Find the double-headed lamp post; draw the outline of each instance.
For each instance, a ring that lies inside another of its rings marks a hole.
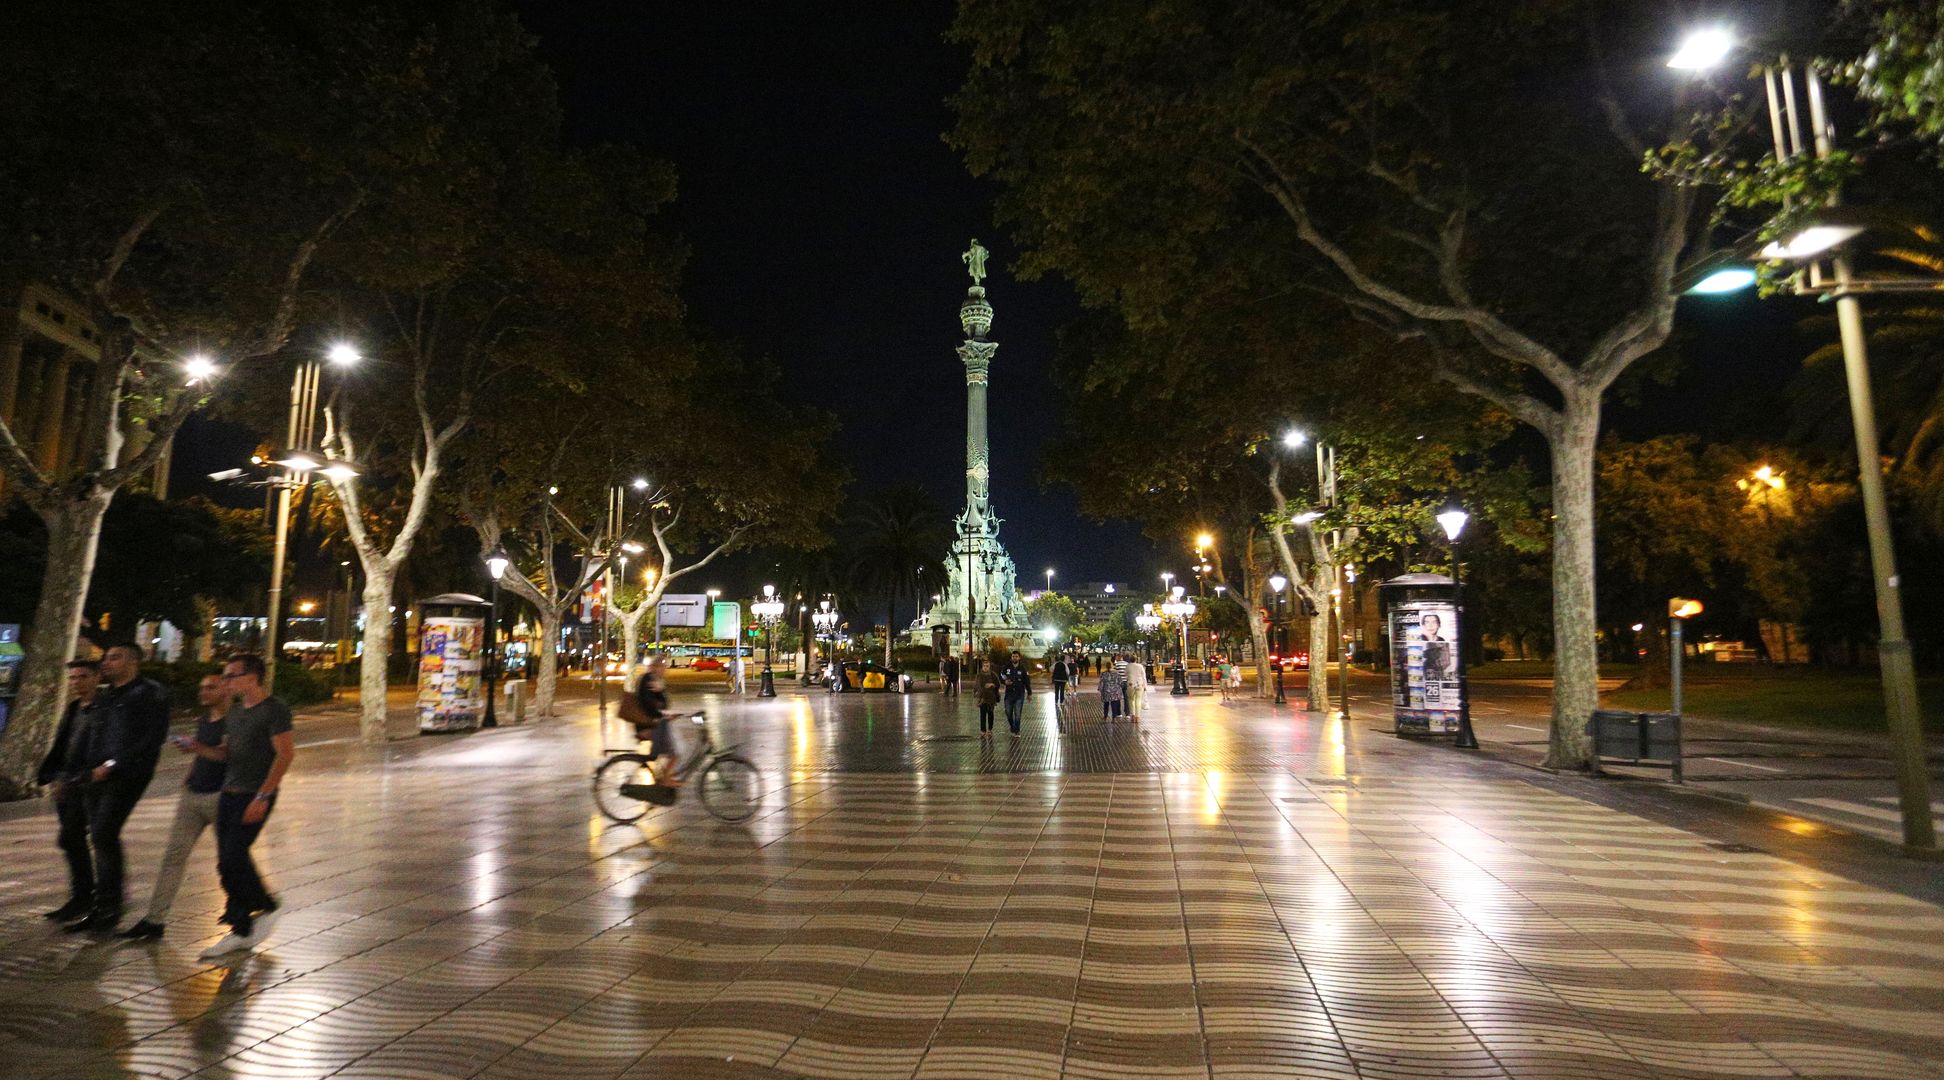
[[[751,611],[765,626],[765,660],[758,697],[776,697],[772,665],[774,628],[785,612],[786,604],[777,596],[775,586],[767,584],[763,588],[763,599],[752,603]]]
[[[1172,696],[1186,696],[1189,692],[1186,684],[1185,665],[1188,625],[1196,610],[1195,603],[1185,597],[1185,587],[1177,585],[1172,587],[1170,599],[1162,604],[1162,613],[1176,622],[1178,627],[1177,652],[1173,672]]]
[[[1277,572],[1267,579],[1273,593],[1275,633],[1276,642],[1270,660],[1274,668],[1275,680],[1275,691],[1274,704],[1281,705],[1287,703],[1285,692],[1282,658],[1283,645],[1283,615],[1284,593],[1290,581],[1283,575]]]
[[[1927,857],[1939,856],[1930,798],[1930,782],[1912,652],[1905,625],[1901,584],[1882,469],[1865,328],[1858,295],[1874,284],[1857,278],[1845,245],[1864,230],[1838,222],[1815,223],[1762,249],[1762,258],[1806,264],[1796,274],[1796,290],[1833,296],[1844,364],[1879,625],[1878,650],[1891,755],[1896,770],[1905,853]],[[1775,164],[1782,167],[1805,157],[1827,163],[1835,153],[1835,131],[1824,100],[1824,79],[1815,62],[1803,66],[1801,89],[1809,122],[1805,133],[1794,66],[1784,57],[1779,63],[1761,62],[1756,68],[1765,86]],[[1727,27],[1714,27],[1690,34],[1667,64],[1672,68],[1702,72],[1730,60],[1741,44]],[[1755,284],[1755,275],[1744,272],[1724,282],[1720,273],[1695,287],[1703,292],[1725,292]],[[1918,288],[1935,289],[1937,281],[1914,283]],[[1817,261],[1827,257],[1830,269],[1826,275]],[[1839,200],[1833,192],[1826,202],[1833,209]]]
[[[485,709],[481,727],[490,728],[497,726],[496,709],[496,697],[501,664],[497,625],[500,583],[511,561],[503,547],[497,545],[485,560],[491,579],[489,609],[486,637],[487,659]]]
[[[310,355],[300,363],[293,377],[285,447],[271,456],[273,462],[286,470],[277,482],[271,575],[267,596],[268,619],[266,627],[264,657],[267,667],[264,688],[272,690],[279,656],[281,606],[292,497],[294,491],[310,483],[314,473],[337,479],[347,479],[358,475],[354,465],[322,458],[314,449],[321,365],[316,355]],[[347,369],[363,359],[357,349],[345,342],[330,346],[324,359],[337,369]],[[190,374],[198,382],[215,374],[214,364],[196,364]]]
[[[1455,747],[1476,749],[1479,745],[1471,725],[1464,645],[1465,617],[1463,608],[1458,547],[1459,539],[1470,517],[1464,510],[1454,507],[1440,512],[1436,518],[1448,538],[1453,586],[1453,603],[1456,616],[1453,636],[1454,662],[1459,694],[1459,728],[1455,742]]]

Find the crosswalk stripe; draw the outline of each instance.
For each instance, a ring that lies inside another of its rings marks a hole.
[[[1803,804],[1888,822],[1901,822],[1902,816],[1899,811],[1848,800],[1829,798],[1807,798],[1794,800]],[[1932,802],[1932,810],[1935,815],[1944,815],[1944,804]],[[1893,799],[1879,801],[1897,802]]]

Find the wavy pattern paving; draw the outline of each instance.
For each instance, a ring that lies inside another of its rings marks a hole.
[[[10,882],[0,906],[0,1076],[13,1077],[801,1077],[868,1078],[1205,1077],[1939,1077],[1944,1071],[1944,910],[1760,854],[1721,852],[1693,834],[1516,781],[1450,768],[1440,759],[1229,747],[1203,757],[1247,760],[1249,771],[1164,771],[1195,744],[1184,732],[1138,771],[1109,772],[1110,751],[1044,739],[1025,750],[1039,771],[1007,772],[973,758],[958,772],[780,771],[765,813],[742,828],[719,825],[680,805],[622,829],[588,818],[585,733],[530,731],[497,763],[466,747],[384,770],[353,764],[299,775],[263,853],[290,910],[272,946],[230,970],[193,962],[219,901],[211,866],[194,867],[165,946],[91,944],[51,933],[34,912],[59,900],[60,873],[46,818],[0,823]],[[145,874],[168,826],[168,799],[154,797],[129,828],[135,866]]]

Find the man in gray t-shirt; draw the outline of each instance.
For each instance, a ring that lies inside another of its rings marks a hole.
[[[231,926],[233,932],[201,955],[206,960],[253,948],[268,935],[269,924],[279,907],[259,875],[249,850],[275,806],[277,791],[295,755],[291,712],[286,704],[269,694],[262,681],[266,668],[260,657],[245,655],[229,659],[224,668],[225,685],[239,700],[224,719],[223,756],[226,768],[217,814],[218,872],[228,899],[221,921]]]

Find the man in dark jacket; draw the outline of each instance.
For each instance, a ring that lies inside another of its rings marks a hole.
[[[1021,735],[1021,715],[1025,698],[1030,692],[1030,672],[1020,652],[1012,651],[1008,664],[1000,674],[1005,690],[1005,708],[1011,735],[1016,738]]]
[[[54,743],[40,765],[36,781],[46,789],[56,808],[59,825],[57,842],[68,863],[70,874],[70,897],[64,905],[44,913],[45,917],[63,922],[88,915],[93,907],[95,882],[87,835],[87,824],[83,786],[87,772],[87,745],[95,715],[93,705],[100,679],[99,663],[91,660],[75,660],[66,665],[70,700],[58,727]]]
[[[104,685],[97,691],[82,764],[89,770],[82,791],[88,841],[93,853],[93,908],[88,917],[66,928],[71,932],[113,931],[122,916],[124,859],[121,830],[152,779],[168,731],[169,711],[167,693],[156,681],[140,677],[140,651],[130,643],[110,647],[100,662]]]

